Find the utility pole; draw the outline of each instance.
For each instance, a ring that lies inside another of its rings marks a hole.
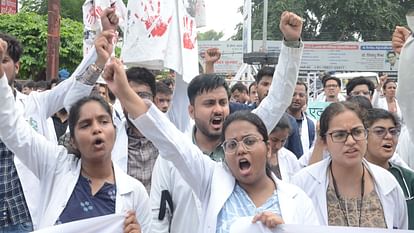
[[[58,75],[59,63],[59,57],[60,35],[60,0],[48,0],[48,31],[47,54],[47,64],[46,79],[48,80],[57,79]]]
[[[268,15],[268,0],[264,0],[263,17],[263,22],[262,45],[263,52],[267,52],[267,33]]]

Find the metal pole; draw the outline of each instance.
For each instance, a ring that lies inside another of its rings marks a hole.
[[[59,63],[59,56],[60,34],[60,0],[48,0],[48,31],[47,54],[47,64],[46,79],[48,80],[57,79],[58,75]]]
[[[268,0],[264,0],[263,18],[263,36],[262,40],[263,40],[262,46],[263,52],[267,52],[267,30],[268,12]]]

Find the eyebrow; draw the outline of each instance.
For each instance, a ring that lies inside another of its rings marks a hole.
[[[102,114],[96,117],[99,120],[107,119],[111,119],[111,116],[108,114]],[[94,117],[91,117],[87,118],[82,118],[84,119],[80,118],[78,121],[78,124],[85,122],[89,122],[93,120],[92,119],[96,118]]]

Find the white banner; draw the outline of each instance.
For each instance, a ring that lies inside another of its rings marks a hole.
[[[188,82],[198,74],[197,43],[197,36],[195,19],[191,14],[191,8],[185,8],[190,5],[193,0],[142,0],[140,1],[129,1],[127,7],[128,11],[127,26],[124,38],[124,43],[121,55],[125,65],[130,66],[142,66],[151,69],[160,69],[167,68],[172,69],[183,76],[183,79]]]
[[[82,8],[83,12],[84,34],[84,42],[83,51],[85,56],[93,46],[96,35],[102,31],[100,16],[104,9],[112,6],[116,8],[116,13],[119,18],[119,25],[122,31],[125,28],[124,24],[126,17],[126,7],[122,1],[123,0],[85,0]]]
[[[195,0],[196,2],[196,7],[195,14],[196,24],[197,28],[206,26],[206,9],[205,0]]]
[[[123,227],[125,219],[125,215],[119,214],[112,214],[109,215],[77,221],[72,222],[42,229],[43,230],[34,231],[34,233],[73,233],[77,232],[88,233],[123,233]]]
[[[230,229],[230,233],[285,233],[348,233],[352,230],[352,233],[413,233],[414,231],[406,230],[394,230],[374,228],[343,227],[329,226],[312,226],[296,225],[292,225],[286,224],[280,225],[273,229],[269,229],[259,222],[260,223],[251,224],[252,217],[244,217],[240,218],[233,223]]]
[[[251,4],[252,6],[251,0],[246,0],[244,1],[243,14],[243,32],[242,36],[243,46],[243,53],[248,53],[252,52],[252,48],[251,29],[251,15],[252,9]]]

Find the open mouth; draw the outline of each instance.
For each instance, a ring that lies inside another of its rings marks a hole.
[[[241,172],[242,175],[248,175],[249,172],[251,167],[251,163],[246,159],[243,159],[239,160],[239,168]]]
[[[215,117],[211,120],[212,127],[213,126],[215,128],[220,128],[223,122],[223,117],[219,116]]]
[[[388,144],[383,144],[382,147],[384,150],[389,152],[393,150],[393,144],[387,143]]]
[[[104,145],[104,140],[100,138],[99,138],[95,140],[93,144],[95,148],[101,149]]]

